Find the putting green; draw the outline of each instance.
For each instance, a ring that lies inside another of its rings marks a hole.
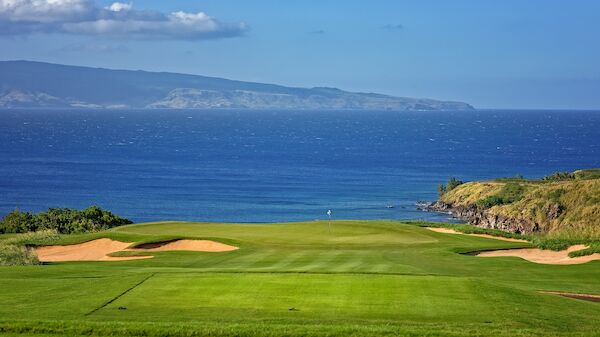
[[[325,221],[319,222],[306,222],[282,224],[227,224],[229,225],[206,223],[183,223],[173,222],[166,225],[162,223],[152,223],[135,225],[117,228],[116,232],[139,234],[168,235],[187,235],[197,237],[217,237],[240,241],[253,244],[264,245],[307,246],[337,244],[362,246],[371,245],[387,245],[433,243],[436,239],[424,232],[420,232],[401,226],[391,226],[385,222],[374,222],[369,226],[364,226],[364,222],[356,221],[342,221],[334,222],[331,226]]]
[[[448,336],[594,336],[600,328],[600,304],[540,292],[540,290],[600,294],[600,261],[568,266],[542,265],[511,257],[482,259],[457,253],[473,250],[524,247],[529,245],[478,237],[437,233],[415,225],[389,221],[335,221],[329,230],[327,222],[276,224],[223,224],[168,222],[131,225],[100,233],[63,237],[62,243],[74,243],[104,237],[129,242],[145,242],[179,238],[210,239],[239,246],[238,250],[226,252],[152,252],[153,259],[127,261],[55,263],[39,266],[0,268],[0,334],[37,334],[138,336],[267,335],[310,336],[421,335]]]

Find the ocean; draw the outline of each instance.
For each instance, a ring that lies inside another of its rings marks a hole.
[[[537,178],[553,172],[600,167],[600,111],[499,111],[495,110],[428,112],[358,111],[310,111],[92,110],[0,110],[0,215],[17,208],[26,211],[39,211],[54,207],[84,208],[90,205],[98,205],[134,221],[179,220],[232,222],[282,222],[323,219],[330,208],[334,219],[416,219],[447,221],[448,215],[417,211],[415,201],[437,199],[437,185],[453,176],[465,181],[522,175],[529,178]]]

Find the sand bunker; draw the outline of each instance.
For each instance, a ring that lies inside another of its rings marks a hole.
[[[581,250],[588,247],[584,245],[574,245],[565,250],[559,251],[544,250],[536,248],[511,249],[479,252],[474,255],[482,257],[519,257],[532,262],[543,264],[559,264],[563,265],[572,264],[580,264],[595,260],[600,260],[600,254],[596,253],[591,255],[583,256],[572,258],[567,255],[571,252]]]
[[[175,241],[152,243],[140,245],[134,248],[128,250],[133,251],[159,252],[162,251],[187,251],[210,252],[224,252],[236,250],[239,248],[237,247],[209,240],[175,240]]]
[[[231,251],[239,248],[214,241],[206,240],[177,240],[166,242],[144,244],[132,249],[128,249],[131,243],[122,242],[104,238],[79,244],[60,246],[47,246],[35,248],[38,258],[41,262],[89,261],[115,261],[134,260],[151,258],[154,256],[129,256],[117,257],[109,256],[109,254],[124,251],[149,252],[172,251],[220,252]]]
[[[600,295],[587,294],[575,293],[564,292],[552,291],[539,291],[543,293],[557,295],[565,297],[583,300],[595,302],[600,302]]]
[[[150,258],[153,256],[139,256],[117,257],[108,256],[108,254],[114,253],[125,249],[132,244],[104,238],[79,244],[62,246],[47,246],[35,248],[39,261],[44,262],[80,261],[113,261],[132,260]]]
[[[527,240],[501,237],[489,235],[487,234],[468,234],[456,231],[452,229],[440,227],[426,227],[426,228],[435,232],[441,233],[452,234],[458,234],[472,236],[487,238],[505,241],[514,242],[520,242],[525,243],[529,242]]]

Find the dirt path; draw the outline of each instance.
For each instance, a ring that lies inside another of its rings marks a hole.
[[[432,231],[440,233],[452,234],[456,234],[472,236],[500,240],[504,241],[515,242],[528,243],[528,240],[501,237],[489,235],[487,234],[468,234],[460,232],[454,230],[449,228],[437,227],[424,227]]]

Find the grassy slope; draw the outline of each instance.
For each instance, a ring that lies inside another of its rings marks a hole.
[[[580,179],[567,181],[551,182],[519,181],[520,185],[527,188],[522,199],[513,203],[494,206],[489,209],[489,213],[515,218],[523,218],[530,219],[541,225],[541,228],[549,238],[579,239],[600,239],[600,179]],[[442,196],[442,201],[459,206],[465,206],[476,202],[490,196],[498,194],[506,182],[498,181],[491,181],[487,182],[472,182],[461,185]],[[565,209],[557,219],[549,219],[544,209],[553,203],[558,203]]]
[[[600,262],[566,266],[539,265],[515,258],[482,258],[460,255],[457,251],[516,247],[528,245],[475,237],[435,233],[419,226],[383,221],[336,221],[330,233],[325,222],[255,225],[192,223],[156,223],[127,226],[96,234],[64,237],[63,242],[79,242],[99,237],[109,237],[132,242],[151,241],[175,237],[212,238],[238,245],[240,250],[223,253],[164,252],[155,254],[155,259],[133,261],[61,263],[38,266],[0,268],[0,333],[134,336],[243,335],[252,336],[309,335],[320,336],[411,335],[454,336],[597,335],[600,304],[538,293],[538,289],[600,294]]]

